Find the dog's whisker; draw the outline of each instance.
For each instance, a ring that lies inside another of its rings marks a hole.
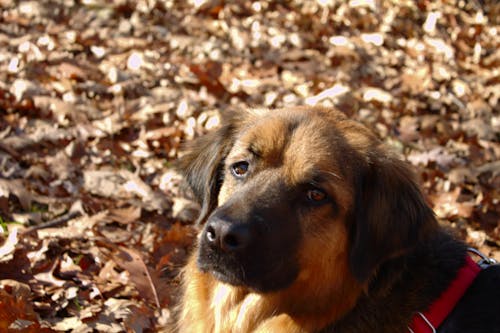
[[[330,175],[338,179],[342,180],[342,177],[335,173],[331,171],[319,170],[319,172],[325,174]]]
[[[239,265],[239,268],[241,272],[241,277],[242,275],[243,280],[246,280],[247,279],[246,274],[246,272],[243,266],[244,265]]]

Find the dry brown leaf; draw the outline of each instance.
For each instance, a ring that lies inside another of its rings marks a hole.
[[[474,205],[474,201],[461,201],[460,199],[461,189],[457,187],[454,191],[432,195],[430,198],[433,204],[433,208],[437,216],[444,219],[456,217],[462,217],[467,218],[471,216],[473,212]]]
[[[141,208],[136,206],[128,206],[130,207],[111,209],[107,215],[108,218],[112,221],[114,221],[123,224],[129,224],[129,223],[137,221],[141,216]]]
[[[26,293],[17,293],[18,289],[15,285],[2,283],[0,290],[0,331],[7,332],[42,333],[54,332],[53,330],[41,326],[38,320],[38,316],[34,311]]]
[[[23,209],[28,210],[31,206],[31,204],[34,199],[34,197],[31,192],[26,189],[22,180],[18,179],[0,179],[0,197],[8,198],[11,194],[17,197]]]
[[[18,233],[18,229],[19,228],[15,227],[10,230],[9,231],[8,235],[1,246],[0,247],[0,262],[3,262],[11,259],[17,243],[18,243],[18,239],[17,235]]]
[[[195,74],[199,81],[201,85],[205,86],[209,92],[220,98],[224,97],[227,93],[225,88],[218,79],[222,71],[221,63],[211,61],[203,65],[193,64],[189,66],[190,71]]]
[[[168,209],[170,206],[166,198],[160,193],[154,190],[139,177],[131,172],[126,170],[119,170],[115,171],[107,170],[89,170],[84,172],[84,188],[91,193],[105,197],[116,199],[129,199],[135,197],[141,198],[141,203],[146,209],[163,211]]]
[[[118,266],[127,271],[130,276],[130,280],[136,287],[144,299],[154,304],[159,308],[160,306],[158,297],[149,269],[138,252],[132,249],[121,246],[117,246],[109,244],[101,244],[112,249],[111,256]]]
[[[66,62],[62,62],[58,67],[58,72],[63,78],[67,78],[75,80],[83,80],[87,79],[87,75],[86,71],[81,68],[80,67],[73,64]]]

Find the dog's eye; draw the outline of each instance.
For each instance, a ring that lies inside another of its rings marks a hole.
[[[308,201],[314,203],[318,204],[319,203],[323,203],[327,198],[327,194],[322,190],[317,188],[314,188],[307,190],[306,195]]]
[[[249,163],[245,161],[240,161],[231,165],[231,171],[234,176],[238,178],[243,178],[248,171],[249,165]]]

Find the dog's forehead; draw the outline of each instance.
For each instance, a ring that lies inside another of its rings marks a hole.
[[[257,156],[261,159],[273,164],[278,163],[282,163],[284,154],[296,129],[298,120],[288,117],[272,115],[274,116],[264,116],[254,122],[243,131],[237,141],[235,146],[241,150],[245,150],[249,151]]]
[[[281,112],[262,116],[243,130],[237,140],[233,151],[234,155],[250,152],[254,154],[268,165],[275,167],[279,166],[284,168],[289,175],[288,179],[299,181],[314,172],[337,173],[339,169],[339,152],[345,149],[342,137],[337,128],[335,119],[319,113],[295,112]]]

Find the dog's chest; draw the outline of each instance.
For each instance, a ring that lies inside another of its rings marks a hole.
[[[239,332],[250,332],[255,329],[254,324],[263,320],[267,316],[265,303],[262,297],[253,293],[245,293],[233,287],[221,283],[216,286],[212,295],[211,306],[213,310],[214,320],[214,333]]]

